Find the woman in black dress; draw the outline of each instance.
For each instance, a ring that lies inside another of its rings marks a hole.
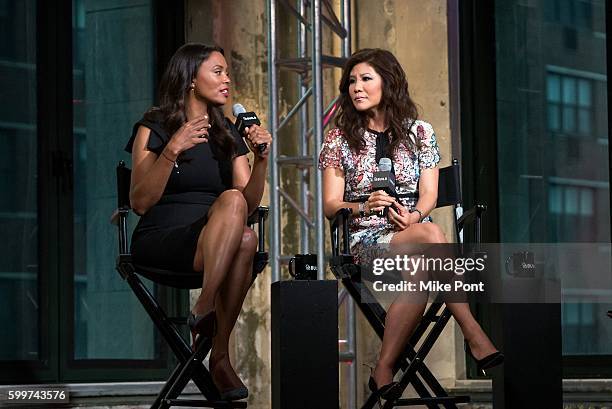
[[[248,391],[233,369],[229,359],[228,348],[229,337],[240,311],[251,281],[252,265],[257,243],[256,235],[246,224],[247,216],[259,205],[264,189],[271,136],[264,128],[253,125],[243,135],[254,154],[254,161],[251,169],[246,156],[247,146],[231,122],[226,118],[220,108],[228,100],[230,83],[227,64],[221,48],[192,43],[182,46],[171,59],[160,83],[160,106],[150,109],[135,126],[126,150],[132,153],[132,175],[130,199],[133,210],[142,216],[132,238],[132,255],[135,263],[156,268],[192,272],[203,276],[202,290],[189,318],[189,324],[196,343],[198,335],[215,335],[209,361],[211,374],[224,400],[246,399]],[[252,147],[267,144],[263,153]]]

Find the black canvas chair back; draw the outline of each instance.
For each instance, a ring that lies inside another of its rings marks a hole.
[[[212,338],[202,338],[196,351],[192,351],[189,340],[182,337],[177,324],[186,324],[186,319],[173,319],[168,317],[160,305],[138,276],[145,277],[160,285],[184,289],[201,288],[202,276],[192,272],[170,271],[133,263],[130,252],[128,229],[128,217],[131,210],[129,198],[131,171],[122,160],[117,167],[117,188],[118,206],[111,219],[118,228],[119,254],[116,261],[116,269],[129,285],[178,360],[178,364],[161,390],[151,408],[168,408],[174,406],[229,408],[247,408],[246,402],[232,402],[220,401],[220,395],[212,380],[210,374],[202,362],[212,347]],[[268,263],[268,253],[264,251],[265,229],[264,223],[269,210],[265,207],[259,207],[254,214],[249,217],[248,224],[252,227],[258,223],[259,243],[253,266],[253,281]],[[205,400],[179,399],[180,394],[191,379],[204,396]]]
[[[439,171],[438,192],[437,203],[436,207],[456,206],[460,206],[462,202],[462,197],[460,181],[460,168],[457,160],[453,160],[452,166],[441,168]]]
[[[431,408],[457,409],[457,404],[470,402],[469,396],[450,396],[423,362],[451,317],[450,311],[440,302],[434,302],[429,306],[420,322],[411,336],[404,352],[396,364],[395,371],[403,370],[399,383],[404,389],[409,385],[413,386],[419,397],[411,399],[400,399],[396,401],[386,401],[383,408],[387,409],[399,406],[424,406]],[[355,263],[349,247],[350,240],[349,221],[352,209],[344,208],[339,210],[330,223],[332,247],[331,268],[335,276],[341,280],[348,293],[355,299],[360,310],[379,337],[383,338],[386,312],[361,280],[361,267]],[[487,206],[477,205],[467,211],[463,212],[460,176],[460,167],[458,161],[454,158],[452,165],[439,170],[438,195],[437,208],[452,206],[455,216],[454,228],[458,242],[463,243],[463,226],[474,222],[475,230],[475,243],[480,241],[481,217]],[[361,409],[372,409],[378,402],[377,397],[372,393]],[[365,297],[369,299],[367,303],[360,301]]]

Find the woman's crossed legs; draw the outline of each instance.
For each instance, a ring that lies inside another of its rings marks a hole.
[[[245,297],[251,284],[253,260],[257,247],[257,235],[246,225],[247,215],[247,204],[241,192],[232,188],[221,194],[209,209],[207,222],[200,234],[193,265],[195,271],[204,271],[202,291],[192,310],[194,314],[203,315],[214,309],[217,317],[217,331],[209,360],[211,373],[216,384],[220,391],[236,388],[243,385],[231,365],[228,352],[230,335],[238,317]]]
[[[401,294],[390,306],[386,315],[385,328],[379,360],[373,373],[373,377],[379,387],[390,383],[393,379],[393,368],[398,358],[405,347],[409,337],[422,317],[426,306],[426,299],[420,300],[410,299],[410,294]],[[476,359],[480,359],[496,351],[495,347],[474,318],[467,303],[447,303],[448,308],[457,321],[470,348]],[[419,223],[410,225],[407,229],[395,234],[391,242],[392,246],[429,243],[436,244],[448,243],[440,227],[433,223]]]

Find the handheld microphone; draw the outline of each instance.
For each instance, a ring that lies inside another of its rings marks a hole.
[[[233,116],[236,118],[235,125],[240,135],[244,137],[245,128],[249,127],[253,125],[261,125],[261,123],[257,116],[254,112],[247,112],[242,104],[237,103],[233,105],[232,110]],[[263,143],[256,146],[261,154],[267,147],[267,143]]]
[[[373,190],[382,190],[391,196],[395,197],[397,196],[395,175],[392,169],[392,164],[391,159],[384,157],[379,160],[378,171],[374,172],[372,184]],[[388,207],[385,207],[382,212],[382,216],[387,216],[388,212]]]

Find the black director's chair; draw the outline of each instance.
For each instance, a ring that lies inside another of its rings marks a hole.
[[[394,375],[400,368],[403,372],[399,382],[403,391],[411,383],[420,398],[400,399],[394,401],[387,401],[383,407],[385,409],[401,406],[425,405],[429,408],[439,408],[441,404],[445,409],[457,409],[456,404],[470,402],[469,396],[449,396],[424,363],[425,359],[452,315],[442,302],[434,302],[429,307],[412,334],[404,351],[395,366]],[[386,311],[375,299],[371,292],[361,281],[361,267],[354,263],[350,250],[349,220],[352,209],[345,208],[339,210],[330,224],[332,245],[331,269],[337,279],[341,280],[348,293],[355,299],[360,309],[381,340],[384,334]],[[477,205],[460,215],[462,200],[460,184],[460,169],[458,161],[454,159],[451,166],[440,169],[439,178],[437,208],[449,206],[453,206],[455,213],[455,231],[458,242],[462,243],[463,226],[474,222],[476,243],[480,243],[481,216],[486,209],[486,205]],[[378,400],[377,395],[371,394],[361,409],[372,409]],[[361,298],[369,299],[368,303],[360,302]],[[422,339],[423,341],[417,351],[415,347]]]
[[[127,225],[127,219],[131,209],[129,198],[131,171],[122,160],[116,168],[117,174],[118,207],[110,221],[118,226],[119,254],[116,261],[116,269],[131,288],[168,344],[178,360],[178,364],[159,393],[151,408],[168,408],[174,406],[181,406],[219,408],[247,408],[247,402],[236,402],[220,401],[220,394],[213,382],[210,374],[202,362],[212,347],[212,337],[202,338],[195,353],[190,347],[189,340],[183,339],[176,324],[186,325],[186,319],[177,319],[169,318],[160,305],[140,279],[139,274],[158,284],[183,289],[195,289],[201,287],[202,277],[192,272],[169,271],[135,264],[131,261]],[[259,242],[253,265],[253,281],[265,267],[268,261],[268,253],[263,251],[265,230],[264,223],[268,213],[268,208],[260,206],[247,222],[251,227],[257,222]],[[207,400],[177,399],[190,380],[191,379]]]

